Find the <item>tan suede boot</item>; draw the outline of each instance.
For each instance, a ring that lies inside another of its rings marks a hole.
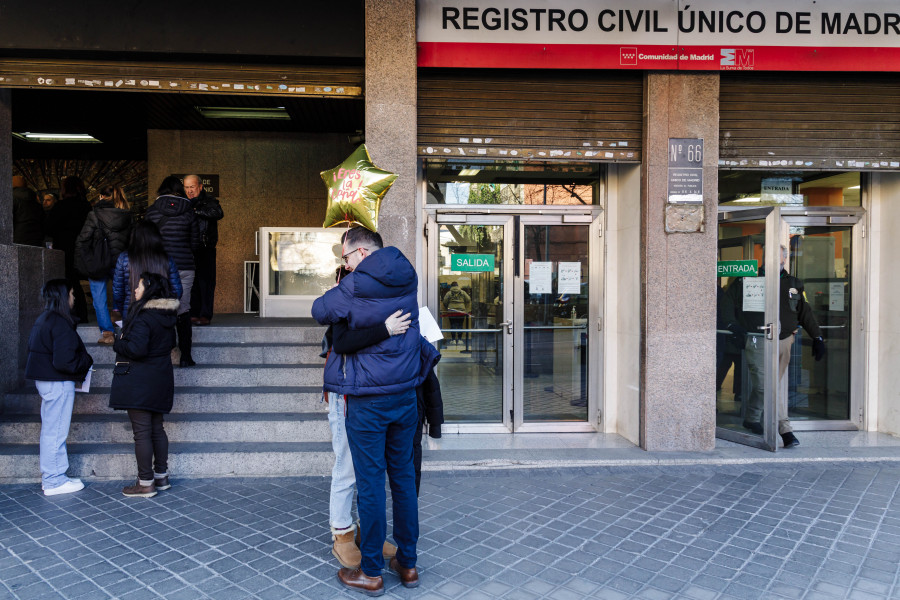
[[[397,547],[386,540],[383,544],[383,549],[382,553],[384,558],[388,559],[395,558],[397,551]],[[361,544],[361,536],[360,531],[358,526],[355,539],[355,541],[358,548]],[[357,520],[357,527],[359,523]]]
[[[331,528],[333,543],[332,553],[341,565],[347,568],[354,569],[359,567],[361,562],[361,553],[355,542],[355,536],[357,529],[356,525],[352,524],[348,529],[339,529]]]

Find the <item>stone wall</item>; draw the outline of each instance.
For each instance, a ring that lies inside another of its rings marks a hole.
[[[324,221],[327,190],[318,173],[341,163],[356,146],[347,142],[347,136],[338,134],[310,134],[150,130],[148,134],[148,172],[151,204],[157,187],[166,175],[182,173],[219,174],[220,200],[226,217],[219,224],[219,242],[217,248],[217,280],[215,312],[220,313],[244,312],[243,274],[244,261],[255,261],[255,235],[260,227],[320,227]]]

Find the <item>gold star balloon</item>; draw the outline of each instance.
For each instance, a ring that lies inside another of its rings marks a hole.
[[[328,188],[328,199],[325,220],[322,227],[330,227],[344,223],[355,223],[377,232],[378,215],[382,198],[398,175],[381,169],[372,163],[365,144],[358,147],[343,163],[332,169],[321,172],[321,176]]]

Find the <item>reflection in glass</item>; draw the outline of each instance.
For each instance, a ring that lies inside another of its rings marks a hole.
[[[442,357],[435,371],[441,383],[445,419],[449,422],[502,422],[503,390],[503,338],[506,330],[498,324],[503,321],[503,290],[501,284],[503,273],[503,226],[441,224],[439,231],[438,286],[439,322],[445,337],[439,345]],[[493,257],[493,268],[489,267],[487,256]],[[459,268],[472,268],[480,270],[464,271]]]
[[[748,207],[772,205],[791,206],[861,206],[861,182],[860,173],[856,172],[837,173],[831,172],[797,171],[719,170],[719,205]]]
[[[464,205],[478,204],[505,205],[588,205],[599,203],[597,189],[600,165],[592,163],[573,164],[531,163],[520,161],[502,161],[486,162],[446,159],[429,159],[424,162],[427,182],[427,202],[433,204]]]
[[[826,353],[823,361],[815,362],[812,353],[812,340],[800,330],[795,336],[788,372],[788,409],[791,420],[845,420],[850,418],[850,367],[851,283],[850,276],[851,254],[851,228],[846,226],[792,228],[790,272],[803,281],[808,302],[826,341]]]
[[[328,229],[307,231],[269,232],[269,295],[300,295],[317,297],[334,286],[336,268],[340,267],[340,238],[344,229]]]
[[[524,225],[524,267],[525,271],[524,320],[523,408],[525,421],[587,421],[587,367],[588,361],[587,322],[589,301],[588,290],[588,226]]]
[[[716,417],[717,427],[761,437],[763,433],[762,411],[764,396],[765,365],[764,356],[764,336],[755,328],[764,321],[766,287],[759,271],[759,277],[719,277],[717,283],[716,393]],[[765,245],[765,220],[754,220],[719,225],[719,261],[752,261],[759,269],[763,264],[763,252]]]

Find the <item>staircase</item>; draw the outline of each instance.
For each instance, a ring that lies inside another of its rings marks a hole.
[[[165,426],[170,442],[170,472],[176,477],[240,477],[325,475],[330,473],[333,457],[325,405],[320,404],[323,362],[319,355],[324,328],[309,319],[263,319],[242,315],[220,315],[208,327],[193,327],[193,357],[198,364],[190,368],[175,368],[175,396],[173,412],[166,416]],[[127,413],[107,408],[115,353],[111,347],[97,345],[98,329],[93,323],[78,330],[95,361],[91,393],[76,395],[68,442],[70,476],[98,479],[130,479],[136,476],[133,439]],[[30,381],[24,388],[5,395],[0,416],[0,483],[31,482],[40,480],[38,449],[40,426],[40,397]]]

